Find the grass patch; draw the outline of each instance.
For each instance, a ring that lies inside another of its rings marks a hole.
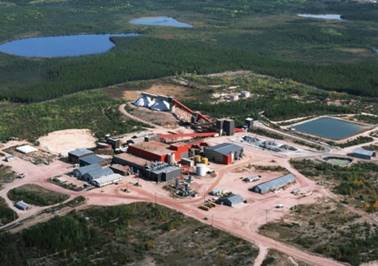
[[[349,147],[361,144],[373,142],[374,140],[374,138],[367,136],[360,136],[350,141],[344,143],[336,144],[335,145],[340,147],[343,148]]]
[[[280,252],[276,250],[269,249],[267,255],[261,265],[264,266],[307,266],[309,265],[303,262],[294,260],[293,258],[289,259],[289,256]]]
[[[0,197],[0,226],[6,225],[7,224],[17,219],[18,217],[17,213],[10,208],[9,207],[4,199]]]
[[[0,113],[0,140],[6,140],[11,137],[17,137],[23,139],[34,140],[41,136],[53,131],[74,128],[88,128],[95,132],[98,137],[103,136],[108,133],[113,134],[126,133],[138,129],[140,124],[129,120],[126,121],[119,113],[117,108],[121,102],[110,98],[101,91],[97,90],[95,91],[83,92],[67,96],[51,101],[40,103],[16,105],[10,105],[3,107]]]
[[[22,200],[29,204],[40,206],[46,206],[56,204],[64,201],[70,197],[68,195],[51,191],[37,185],[29,184],[12,189],[8,192],[8,196],[10,200],[14,201],[18,201]]]
[[[0,189],[3,185],[4,184],[13,182],[17,176],[15,172],[12,169],[11,171],[11,167],[3,165],[0,165]]]
[[[260,233],[273,238],[290,243],[313,252],[319,253],[326,256],[332,257],[337,260],[350,263],[352,265],[359,265],[365,262],[373,261],[378,259],[378,248],[376,244],[378,240],[378,229],[376,224],[370,224],[365,222],[358,216],[353,214],[345,208],[332,202],[322,202],[317,204],[307,205],[299,205],[292,208],[290,214],[284,217],[283,221],[266,224],[260,228]]]
[[[378,185],[377,181],[378,177],[378,165],[371,163],[357,163],[353,164],[348,167],[343,167],[319,161],[309,160],[291,160],[291,164],[304,175],[330,187],[336,193],[344,196],[344,201],[370,212],[378,212]]]
[[[97,207],[53,219],[46,223],[36,225],[17,234],[0,234],[0,241],[9,243],[0,254],[0,265],[45,264],[47,259],[50,264],[69,265],[124,265],[131,264],[144,265],[152,261],[157,265],[251,265],[258,252],[256,247],[245,241],[231,236],[226,233],[203,224],[167,208],[150,204],[138,203],[125,206],[106,207]]]

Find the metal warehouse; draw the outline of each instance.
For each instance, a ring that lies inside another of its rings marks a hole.
[[[206,147],[204,152],[206,157],[210,160],[217,163],[227,164],[231,164],[232,163],[236,160],[238,160],[242,158],[244,152],[243,147],[230,143],[224,143],[211,147]]]
[[[101,166],[96,164],[91,164],[93,165],[84,166],[73,170],[73,176],[77,177],[78,178],[82,178],[82,176],[92,171],[99,170],[101,169]]]
[[[80,166],[84,166],[96,164],[102,165],[104,163],[104,159],[101,157],[95,154],[90,154],[92,155],[89,155],[79,158],[79,162]]]
[[[75,163],[79,163],[79,159],[85,156],[91,155],[95,153],[94,152],[90,150],[84,148],[80,148],[69,152],[68,154],[68,158],[70,162]]]
[[[30,208],[30,206],[28,204],[21,200],[22,201],[18,201],[15,203],[15,207],[21,210],[26,210]]]
[[[240,204],[244,202],[244,200],[241,196],[236,194],[234,194],[218,199],[217,203],[228,206],[232,207],[236,205]]]
[[[176,166],[172,166],[165,163],[153,163],[145,169],[143,174],[146,179],[154,181],[158,183],[161,182],[171,181],[181,176],[181,168],[180,168]]]
[[[129,166],[133,172],[141,171],[148,165],[149,161],[145,159],[141,158],[131,154],[126,153],[122,153],[113,157],[113,164],[117,164],[125,166]]]
[[[82,176],[82,179],[86,180],[86,181],[90,182],[96,179],[101,177],[110,175],[114,174],[112,170],[108,167],[104,168],[101,168],[92,170]]]
[[[98,178],[91,181],[91,185],[92,184],[97,187],[101,187],[112,184],[116,183],[121,181],[121,175],[117,174],[110,174],[112,175],[103,176]]]
[[[145,159],[133,155],[131,154],[125,153],[115,156],[113,159],[113,163],[122,165],[126,165],[130,167],[134,173],[139,173],[140,176],[148,180],[151,180],[157,182],[162,182],[169,181],[181,176],[181,170],[179,167],[173,166],[163,162],[151,162]]]
[[[170,163],[173,160],[178,161],[184,158],[188,157],[189,150],[194,147],[200,147],[204,143],[177,143],[170,145],[161,142],[155,141],[148,141],[132,145],[131,145],[126,152],[150,161],[155,161],[166,162]]]
[[[279,189],[291,183],[294,183],[295,181],[295,176],[291,174],[287,174],[287,175],[282,176],[266,182],[262,183],[259,184],[251,188],[250,191],[251,191],[262,194]]]
[[[172,151],[168,149],[169,146],[163,143],[155,141],[148,141],[150,142],[145,142],[130,146],[127,151],[129,153],[147,160],[154,161],[159,161],[163,162],[168,160],[168,155],[172,153]]]
[[[374,157],[376,156],[376,152],[371,150],[367,150],[363,148],[358,148],[348,155],[350,156],[361,159],[370,160]]]

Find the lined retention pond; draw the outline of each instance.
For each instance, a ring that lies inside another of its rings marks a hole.
[[[111,37],[135,37],[139,35],[136,33],[126,33],[124,34],[88,34],[60,36],[42,37],[29,38],[11,41],[0,45],[0,52],[11,55],[26,57],[53,58],[58,57],[69,57],[99,54],[104,53],[112,49],[115,45]]]
[[[329,139],[335,140],[339,140],[350,137],[359,133],[364,129],[360,126],[352,122],[331,117],[321,117],[316,119],[301,123],[294,126],[292,128],[299,132],[316,136]]]

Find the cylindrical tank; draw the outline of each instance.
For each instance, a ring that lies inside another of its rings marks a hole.
[[[172,154],[168,154],[168,163],[172,165],[173,164],[175,164],[175,157],[174,153],[170,153]]]
[[[206,176],[208,169],[206,165],[204,164],[197,164],[196,168],[196,172],[197,176]]]
[[[194,161],[197,163],[201,163],[201,156],[200,155],[196,155],[194,158]]]

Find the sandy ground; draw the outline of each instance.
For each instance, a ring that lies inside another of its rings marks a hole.
[[[166,83],[157,82],[147,89],[142,91],[149,93],[176,97],[182,100],[183,99],[188,99],[192,97],[191,92],[191,88],[183,86]],[[122,94],[122,98],[126,99],[127,100],[135,100],[140,96],[141,90],[133,90],[125,89]]]
[[[178,121],[173,115],[171,112],[161,112],[150,110],[146,108],[138,108],[130,104],[129,106],[132,108],[130,113],[136,117],[137,117],[144,120],[145,121],[156,124],[160,126],[164,126],[166,128],[176,128],[180,125],[178,125]]]
[[[50,133],[46,136],[40,137],[38,140],[40,144],[40,148],[49,152],[53,154],[62,154],[63,156],[67,156],[68,152],[77,148],[95,148],[96,144],[95,145],[96,139],[92,134],[90,130],[86,129],[69,129],[67,130],[55,131]]]

